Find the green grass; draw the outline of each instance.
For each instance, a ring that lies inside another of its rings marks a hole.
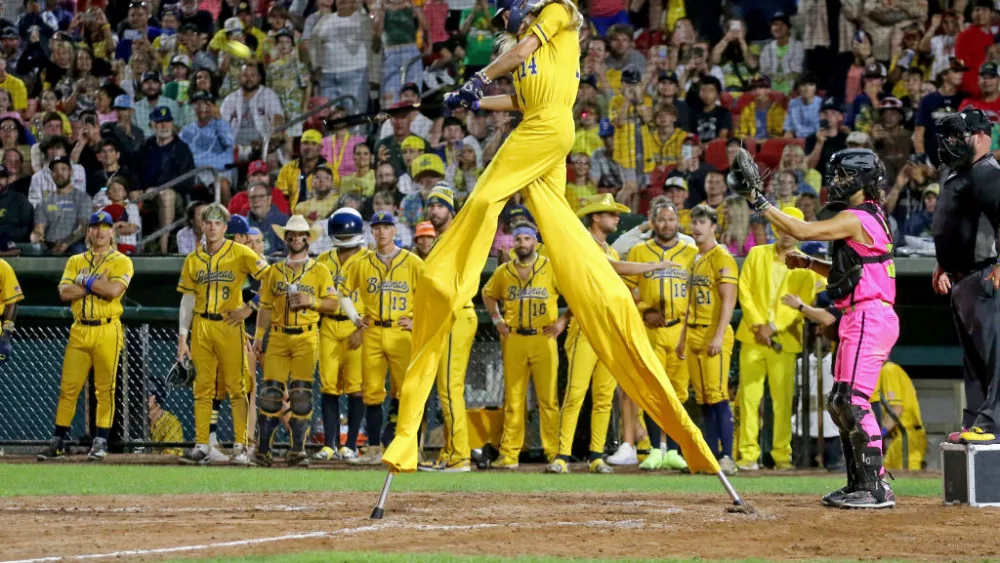
[[[301,492],[319,491],[376,493],[383,484],[384,471],[255,469],[164,466],[0,464],[0,496],[153,494]],[[725,493],[714,476],[671,475],[665,474],[600,476],[581,473],[559,476],[531,473],[472,472],[465,475],[421,473],[397,475],[392,491],[430,492],[538,493],[547,492],[602,493],[622,492],[645,493]],[[843,483],[842,475],[795,475],[735,477],[731,480],[738,491],[752,500],[754,494],[815,494],[835,488]],[[938,496],[941,491],[941,478],[905,477],[892,482],[898,496]]]

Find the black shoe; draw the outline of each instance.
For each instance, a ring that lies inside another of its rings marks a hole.
[[[263,452],[255,451],[252,462],[254,466],[261,467],[272,467],[272,454],[268,452],[261,453]]]
[[[64,457],[66,454],[63,438],[59,437],[53,437],[50,442],[47,448],[37,455],[37,461],[44,461]]]
[[[827,506],[836,507],[841,507],[842,504],[845,497],[855,492],[855,487],[848,485],[829,493],[822,498],[822,503]]]
[[[884,480],[880,480],[874,491],[864,490],[856,491],[845,496],[842,500],[840,507],[847,509],[873,509],[892,508],[896,504],[893,491],[891,489],[888,482]]]
[[[307,467],[311,464],[308,455],[304,452],[294,452],[290,450],[285,454],[286,463],[288,467]]]
[[[107,455],[107,440],[103,438],[95,438],[88,454],[88,461],[103,462]]]
[[[198,465],[206,463],[209,455],[208,452],[198,447],[196,447],[189,450],[185,451],[180,459],[181,463],[192,465]]]

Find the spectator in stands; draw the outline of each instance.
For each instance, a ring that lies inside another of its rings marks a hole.
[[[688,134],[682,146],[682,157],[676,168],[669,173],[668,177],[681,177],[687,182],[688,190],[688,196],[685,207],[689,209],[706,200],[706,176],[709,172],[716,171],[716,167],[701,160],[702,150],[698,136]],[[717,206],[721,201],[721,196],[716,203]]]
[[[102,167],[98,154],[103,139],[100,133],[97,115],[92,111],[88,110],[80,114],[81,119],[78,123],[77,130],[77,141],[70,154],[70,160],[83,166],[87,177],[86,188],[88,194],[92,196],[105,186],[97,177]]]
[[[188,146],[175,136],[173,116],[168,108],[161,105],[155,109],[149,117],[154,126],[154,137],[145,142],[142,152],[142,166],[140,176],[140,186],[146,190],[161,186],[193,170],[194,166],[194,158]],[[194,180],[188,180],[158,192],[156,199],[156,206],[159,218],[159,228],[165,227],[173,223],[175,215],[175,205],[179,206],[186,195],[190,193]],[[169,234],[164,234],[160,240],[160,253],[167,254],[169,245]]]
[[[746,23],[737,19],[730,19],[727,24],[727,30],[719,42],[712,48],[711,61],[722,68],[724,76],[723,83],[726,91],[743,92],[749,87],[758,68],[758,59],[750,50],[746,38]]]
[[[848,148],[861,148],[872,149],[873,145],[870,136],[866,133],[859,131],[852,131],[848,136],[846,142]]]
[[[277,95],[271,88],[262,85],[263,70],[258,64],[248,63],[242,66],[240,77],[240,90],[227,95],[220,108],[221,117],[228,121],[235,136],[235,141],[240,161],[249,160],[251,155],[276,128],[284,124],[285,116]]]
[[[64,137],[58,136],[46,140],[41,147],[47,166],[33,175],[29,189],[28,196],[29,202],[36,207],[45,194],[56,191],[59,187],[53,177],[51,163],[61,157],[67,157],[67,163],[70,147],[69,143]],[[86,194],[86,174],[84,169],[80,164],[71,164],[70,180],[72,187]]]
[[[214,19],[211,13],[205,10],[199,8],[199,0],[180,0],[180,11],[179,15],[182,33],[185,25],[192,25],[196,26],[196,31],[207,34],[211,34],[214,30]]]
[[[399,193],[397,187],[398,180],[395,174],[395,170],[389,162],[383,162],[378,164],[374,172],[375,176],[374,193],[388,193],[392,195],[396,201],[400,201],[402,197]]]
[[[883,99],[882,105],[879,111],[880,121],[873,125],[870,132],[875,150],[886,167],[887,178],[894,178],[913,151],[912,132],[903,127],[905,116],[902,102],[893,96]]]
[[[68,156],[61,155],[53,158],[49,163],[50,177],[55,189],[50,191],[45,191],[39,203],[35,206],[34,231],[31,237],[32,242],[42,242],[54,254],[76,254],[85,251],[84,236],[92,209],[90,197],[82,190],[75,188],[71,181],[73,169]]]
[[[607,39],[601,37],[592,37],[587,42],[581,70],[581,85],[585,82],[595,91],[595,96],[606,102],[602,109],[606,109],[607,97],[614,94],[615,89],[611,84],[608,76],[607,61],[609,48]],[[620,85],[620,73],[616,73],[616,84]]]
[[[899,171],[891,188],[886,195],[884,205],[885,210],[895,221],[900,226],[906,225],[910,218],[923,211],[923,198],[924,190],[932,184],[931,176],[934,172],[925,155],[913,154],[909,160]]]
[[[25,162],[21,153],[15,149],[3,150],[3,167],[6,168],[10,176],[7,185],[8,189],[26,196],[29,192],[32,175],[28,173],[28,166]]]
[[[349,97],[340,103],[353,113],[363,113],[368,106],[369,81],[368,76],[373,54],[373,38],[372,19],[361,9],[359,0],[338,0],[335,13],[331,13],[332,0],[320,0],[317,5],[320,16],[314,26],[303,31],[303,40],[307,45],[313,69],[318,69],[318,94],[331,100],[344,96]]]
[[[815,191],[821,190],[822,184],[822,178],[818,172],[808,166],[804,151],[801,146],[794,144],[788,144],[783,149],[781,159],[780,158],[778,169],[782,171],[788,171],[794,174],[797,183],[800,187],[804,185],[810,186]]]
[[[727,138],[732,128],[732,119],[730,111],[718,105],[721,85],[714,76],[703,75],[698,83],[697,98],[692,105],[691,122],[686,130],[696,134],[701,141],[706,143],[717,138]]]
[[[495,9],[488,0],[475,0],[471,7],[462,9],[459,20],[459,36],[465,38],[464,78],[468,78],[489,64],[493,50],[494,36],[490,22],[495,14]]]
[[[120,23],[117,30],[119,42],[116,48],[115,58],[127,61],[131,58],[133,50],[133,42],[139,42],[145,45],[154,41],[162,32],[160,28],[149,26],[150,15],[149,8],[145,2],[134,2],[129,5],[127,20]]]
[[[623,168],[625,174],[623,187],[616,195],[616,200],[630,207],[637,205],[640,186],[644,188],[649,184],[648,175],[655,168],[654,148],[649,125],[653,123],[652,97],[646,94],[646,82],[636,67],[626,67],[621,74],[622,92],[612,98],[609,107],[609,116],[615,127],[614,158]]]
[[[789,171],[779,171],[772,176],[770,193],[767,194],[770,201],[774,205],[780,209],[787,207],[794,207],[796,199],[796,193],[798,186],[797,180],[793,172]]]
[[[654,102],[656,106],[661,106],[672,105],[677,109],[676,118],[676,122],[681,129],[687,127],[690,122],[691,109],[679,94],[679,80],[677,74],[673,72],[662,72],[657,79],[656,96]]]
[[[470,144],[463,144],[459,149],[458,168],[455,175],[455,179],[454,183],[456,200],[464,202],[465,198],[474,188],[484,168],[478,165],[478,156],[474,146]]]
[[[933,62],[929,56],[919,50],[923,26],[913,24],[904,30],[900,46],[893,49],[894,53],[889,66],[887,89],[890,95],[897,97],[904,95],[905,87],[900,80],[905,71],[911,69],[919,70],[922,75],[929,72]]]
[[[397,190],[400,196],[405,196],[414,192],[417,188],[409,172],[413,161],[425,152],[426,142],[422,139],[413,135],[408,135],[401,144],[402,157],[406,170],[402,175],[398,175]]]
[[[714,210],[719,214],[718,225],[720,232],[724,232],[727,226],[726,223],[724,210],[725,196],[727,188],[724,175],[714,168],[705,173],[704,178],[704,182],[705,200],[698,203],[703,203]],[[689,188],[691,183],[689,179]]]
[[[431,140],[434,122],[416,109],[412,109],[409,113],[393,113],[391,120],[383,124],[379,131],[379,139],[383,140],[393,136],[400,136],[399,130],[403,122],[406,126],[406,133],[402,134],[402,139],[410,133],[425,140]],[[400,101],[392,107],[399,108],[411,106],[421,101],[419,88],[416,83],[409,82],[403,85],[399,93]]]
[[[401,85],[422,77],[424,71],[422,57],[431,54],[430,30],[429,25],[421,10],[417,9],[411,0],[404,0],[375,6],[373,14],[373,36],[382,36],[384,57],[383,62],[381,87],[383,107],[390,106],[400,100]],[[418,31],[424,35],[423,53],[416,47]]]
[[[375,144],[374,151],[379,162],[388,161],[392,163],[399,175],[405,172],[405,166],[402,154],[402,142],[411,135],[412,128],[410,124],[415,112],[411,112],[407,114],[394,114],[390,120],[392,135],[382,138]],[[416,135],[422,139],[427,138]]]
[[[324,137],[321,154],[326,161],[330,163],[334,176],[334,185],[340,185],[341,179],[353,173],[357,167],[354,160],[354,150],[357,145],[365,142],[364,136],[351,132],[344,122],[333,121],[332,129],[333,135]],[[343,118],[348,114],[345,106],[337,105],[333,109],[329,119],[334,120]]]
[[[30,141],[27,137],[27,130],[19,119],[11,117],[5,117],[0,120],[0,149],[7,150],[11,149],[16,150],[21,154],[23,159],[29,156],[35,148],[29,146]],[[38,148],[39,158],[41,161],[41,152]]]
[[[194,251],[202,239],[203,233],[202,211],[208,204],[204,202],[194,201],[187,205],[185,212],[185,226],[176,233],[176,242],[178,253],[185,256]]]
[[[750,249],[757,245],[766,243],[766,239],[761,241],[757,240],[750,231],[750,210],[745,198],[738,195],[734,195],[725,198],[721,211],[726,216],[722,222],[726,227],[720,232],[719,243],[725,245],[731,255],[737,257],[746,256]]]
[[[503,111],[493,111],[489,113],[488,120],[490,127],[490,133],[483,145],[483,162],[489,162],[500,148],[513,129],[516,124],[515,117],[511,112]]]
[[[0,88],[5,90],[10,94],[12,106],[15,111],[22,112],[27,109],[27,91],[24,82],[15,76],[7,72],[7,63],[5,59],[0,58]]]
[[[690,209],[685,209],[685,204],[688,197],[688,185],[685,179],[678,176],[666,178],[663,187],[664,196],[677,208],[680,233],[690,234]],[[651,201],[650,209],[656,209]]]
[[[15,69],[18,61],[25,50],[22,44],[21,38],[16,29],[12,27],[4,27],[0,33],[0,55],[6,62],[9,68]]]
[[[722,67],[714,63],[710,64],[711,51],[708,42],[700,41],[694,44],[683,63],[678,65],[676,72],[680,79],[682,91],[689,92],[688,102],[691,106],[690,92],[692,87],[696,87],[703,76],[709,75],[717,80],[720,88],[725,79]]]
[[[102,165],[102,168],[90,175],[98,189],[108,186],[108,182],[112,177],[117,176],[125,178],[130,188],[134,190],[138,190],[138,178],[129,167],[122,165],[121,160],[122,154],[115,141],[110,139],[101,141],[97,157]]]
[[[844,118],[841,105],[833,98],[829,97],[823,101],[820,110],[820,128],[813,134],[806,138],[805,151],[809,156],[807,162],[809,167],[817,170],[821,175],[825,177],[826,168],[831,156],[835,153],[846,148],[847,140],[847,133],[841,127]]]
[[[189,102],[191,61],[189,56],[185,54],[174,55],[170,60],[169,75],[168,74],[169,82],[164,86],[163,95],[168,98],[175,100],[180,104],[185,104]]]
[[[602,117],[600,110],[597,104],[592,102],[585,102],[581,103],[577,103],[577,112],[576,119],[577,125],[573,147],[570,152],[583,153],[589,156],[603,145],[599,135],[599,123]]]
[[[142,129],[135,125],[134,118],[134,111],[131,97],[125,93],[115,97],[112,107],[117,117],[115,124],[107,128],[102,128],[102,134],[106,129],[108,134],[115,137],[125,155],[136,155],[145,141],[146,136]]]
[[[253,52],[252,60],[263,61],[264,48],[267,38],[266,34],[260,29],[255,26],[254,15],[249,4],[245,2],[239,2],[236,7],[234,16],[240,25],[237,29],[243,33],[243,40]],[[228,29],[231,18],[224,18],[227,25],[213,36],[209,46],[212,51],[219,52],[226,52],[226,44],[229,38]]]
[[[145,137],[150,137],[154,136],[153,126],[150,118],[153,110],[158,107],[166,107],[172,116],[176,114],[178,118],[178,126],[182,128],[188,123],[183,117],[190,109],[186,107],[183,111],[176,101],[162,95],[162,81],[159,73],[155,71],[148,71],[142,77],[142,86],[143,98],[135,103],[134,118],[134,125],[140,129]]]
[[[633,68],[639,71],[640,75],[645,73],[648,62],[644,56],[634,48],[634,30],[629,24],[619,23],[611,26],[607,33],[608,43],[608,54],[604,61],[606,67],[609,71],[618,70],[618,77],[622,76],[626,68]],[[610,79],[611,84],[614,88],[616,80]]]
[[[940,190],[939,184],[933,183],[924,188],[922,194],[922,203],[923,207],[922,211],[911,215],[902,226],[903,235],[917,237],[930,238],[931,234],[931,227],[938,197]]]
[[[860,26],[871,34],[873,54],[877,60],[888,61],[892,56],[892,46],[904,29],[914,23],[922,25],[927,17],[928,2],[924,0],[895,0],[891,2],[876,2],[864,3],[860,20]]]
[[[179,137],[192,150],[195,167],[209,166],[220,172],[222,202],[228,202],[231,196],[231,181],[226,169],[233,163],[233,153],[235,138],[229,123],[222,119],[211,92],[197,91],[190,96],[196,119],[181,130]],[[198,178],[203,184],[208,185],[211,180],[210,173],[207,178]]]
[[[375,192],[375,182],[376,184],[375,172],[372,166],[372,156],[370,148],[367,144],[361,143],[354,146],[354,159],[356,166],[355,172],[341,180],[340,193],[345,193],[349,192],[358,194],[363,198],[370,198]]]
[[[777,12],[771,18],[771,33],[774,38],[763,46],[760,57],[760,73],[771,79],[773,89],[786,95],[790,94],[804,68],[805,53],[803,43],[791,37],[790,18],[783,12]]]
[[[319,165],[326,164],[326,160],[320,155],[322,144],[322,135],[318,130],[310,129],[302,134],[300,142],[301,158],[292,160],[282,167],[277,179],[276,186],[288,199],[291,209],[295,209],[298,203],[309,198],[312,192],[312,172]]]
[[[975,97],[979,92],[976,75],[970,71],[970,67],[976,69],[986,60],[986,49],[996,42],[993,34],[991,21],[994,10],[994,3],[988,0],[974,0],[971,12],[972,23],[957,35],[954,49],[955,57],[952,61],[952,68],[954,68],[954,60],[958,59],[970,66],[963,69],[964,76],[960,85],[962,90]]]
[[[433,226],[429,221],[424,221],[417,224],[413,236],[413,252],[424,261],[430,253],[437,239],[437,236]]]
[[[467,136],[464,124],[458,119],[454,117],[446,117],[443,123],[442,132],[442,142],[436,146],[432,145],[433,152],[442,158],[445,165],[445,181],[453,185],[455,181],[455,175],[459,167],[459,154],[464,144],[469,144],[478,149],[478,143],[474,138]]]
[[[296,215],[302,215],[312,224],[323,222],[335,211],[340,195],[334,189],[332,168],[325,164],[319,164],[313,171],[312,195],[309,199],[299,202],[294,209]]]
[[[900,99],[903,105],[903,109],[905,118],[904,123],[904,127],[912,131],[915,127],[915,117],[919,109],[919,105],[923,95],[923,84],[924,86],[923,73],[917,69],[907,69],[903,72],[901,80],[905,94]]]
[[[116,237],[118,251],[127,254],[134,254],[141,234],[141,215],[137,205],[129,201],[127,195],[131,186],[128,180],[120,176],[112,176],[107,183],[106,196],[109,203],[102,208],[111,214],[114,221],[113,226]]]
[[[995,62],[986,62],[979,68],[979,97],[975,98],[967,98],[960,103],[959,108],[960,111],[966,107],[971,106],[985,111],[995,119],[1000,116],[1000,65]]]
[[[574,212],[584,206],[589,198],[597,194],[597,187],[590,174],[591,163],[588,155],[579,152],[571,153],[570,157],[574,178],[574,182],[567,182],[565,198]]]
[[[591,159],[591,178],[599,188],[608,187],[619,189],[624,185],[625,172],[621,164],[614,160],[615,129],[606,118],[601,120],[599,127],[599,135],[604,143],[603,147],[594,152]]]
[[[680,116],[676,105],[668,103],[657,105],[654,114],[654,123],[646,126],[650,128],[655,126],[650,135],[649,159],[651,158],[655,167],[663,167],[674,166],[680,161],[682,154],[682,145],[688,134],[676,125]]]
[[[277,256],[285,253],[285,243],[272,229],[273,225],[283,226],[288,221],[288,215],[280,211],[272,202],[270,193],[271,189],[267,184],[254,184],[248,190],[250,205],[250,213],[247,218],[251,226],[258,228],[264,235],[264,254],[268,256]]]
[[[30,149],[30,157],[31,169],[34,174],[46,168],[48,159],[43,149],[47,140],[63,136],[63,118],[59,113],[53,112],[45,112],[37,132],[38,137],[37,142]],[[0,138],[3,137],[2,131],[0,131]],[[20,142],[20,133],[17,138]]]
[[[955,57],[955,46],[957,37],[962,25],[962,16],[954,10],[949,9],[942,13],[935,14],[931,16],[929,25],[920,41],[919,48],[922,53],[929,54],[932,60],[930,76],[938,76],[939,73],[948,69],[951,59]]]
[[[862,90],[854,99],[845,125],[851,129],[867,133],[877,118],[877,111],[881,106],[881,102],[887,96],[883,89],[886,77],[884,65],[876,62],[866,65],[862,78]]]
[[[24,195],[11,189],[10,182],[11,173],[4,166],[0,166],[0,237],[16,243],[28,242],[34,223],[34,210]]]
[[[796,201],[796,206],[803,214],[803,220],[807,222],[811,222],[817,219],[816,215],[819,208],[819,200],[816,192],[805,189],[800,189],[798,197]]]
[[[411,174],[417,185],[418,189],[403,198],[400,204],[401,218],[402,222],[413,227],[424,218],[425,201],[437,183],[444,179],[445,171],[443,161],[436,154],[424,154],[414,160],[411,166]]]
[[[786,113],[784,108],[771,100],[771,83],[767,76],[760,76],[751,83],[750,91],[754,99],[742,109],[738,126],[736,132],[737,137],[765,140],[772,137],[779,138],[783,136]]]
[[[250,163],[247,170],[247,178],[244,189],[233,196],[229,203],[228,209],[231,214],[245,216],[249,215],[250,205],[248,191],[249,187],[258,183],[272,186],[270,175],[267,164],[262,160],[257,160]],[[291,214],[288,202],[281,190],[276,187],[271,187],[272,202],[282,213]]]
[[[950,66],[937,80],[937,91],[923,96],[915,120],[915,125],[913,138],[915,153],[928,155],[934,163],[938,163],[935,119],[943,114],[956,112],[968,94],[958,89],[963,84],[963,75],[968,69],[960,59],[952,59]]]

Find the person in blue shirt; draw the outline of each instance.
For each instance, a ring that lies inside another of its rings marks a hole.
[[[819,127],[819,115],[822,99],[816,95],[817,91],[817,78],[812,72],[804,72],[799,78],[797,85],[798,96],[789,101],[783,128],[785,138],[804,138],[816,133]]]
[[[196,120],[183,128],[180,133],[180,139],[186,143],[193,152],[195,167],[209,166],[224,173],[220,178],[222,197],[223,201],[228,199],[232,182],[227,169],[233,162],[233,151],[235,136],[229,123],[221,118],[213,96],[209,91],[197,90],[191,97]],[[199,178],[204,184],[211,183],[211,178],[207,180]]]
[[[862,92],[857,95],[853,101],[851,109],[845,124],[853,130],[868,132],[878,117],[872,109],[881,105],[881,101],[887,96],[883,90],[886,77],[885,67],[879,63],[873,62],[866,65],[862,79]]]
[[[924,188],[922,196],[923,210],[920,212],[912,214],[907,220],[903,227],[903,233],[907,236],[925,237],[930,236],[931,228],[932,224],[940,187],[938,183],[934,183]]]

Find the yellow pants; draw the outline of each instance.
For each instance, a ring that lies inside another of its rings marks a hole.
[[[665,328],[647,329],[647,335],[657,358],[664,369],[678,399],[682,402],[686,402],[689,396],[690,382],[690,374],[687,361],[679,358],[676,353],[676,348],[680,340],[683,324],[679,323],[673,326]]]
[[[246,444],[249,410],[246,382],[248,368],[244,345],[244,325],[232,326],[224,321],[212,321],[195,315],[191,335],[191,355],[196,371],[193,389],[197,444],[208,444],[212,409],[212,401],[217,393],[217,378],[221,379],[230,400],[234,429],[234,443]]]
[[[115,386],[119,360],[124,343],[124,334],[120,321],[116,319],[109,323],[96,326],[84,326],[77,322],[72,325],[63,363],[59,398],[56,416],[56,425],[67,427],[71,425],[76,409],[78,396],[92,368],[94,372],[94,390],[97,401],[96,424],[97,428],[108,429],[112,425],[115,402]]]
[[[528,111],[478,180],[475,190],[426,260],[415,299],[413,342],[415,351],[403,389],[396,437],[382,459],[393,471],[415,471],[417,462],[417,437],[423,412],[447,338],[458,313],[479,290],[480,277],[496,232],[498,217],[508,199],[521,190],[526,203],[539,226],[558,280],[567,280],[559,287],[597,354],[618,380],[623,389],[672,436],[676,437],[686,454],[692,471],[718,472],[718,463],[678,400],[646,337],[645,329],[631,294],[565,200],[566,158],[575,138],[573,116],[571,107],[549,106]]]
[[[247,395],[252,404],[254,401],[254,395],[256,388],[256,359],[251,359],[248,355],[246,368],[244,371],[244,383]],[[217,377],[216,382],[216,399],[221,401],[229,395],[224,381],[221,377]],[[251,347],[252,338],[246,333],[244,335],[244,344],[245,350]],[[253,417],[253,407],[250,410],[250,416]]]
[[[922,469],[927,447],[926,430],[919,430],[907,429],[909,466],[906,470],[917,471]],[[903,457],[902,438],[900,433],[896,432],[891,435],[891,439],[885,453],[884,463],[885,469],[896,470],[903,470]]]
[[[520,335],[512,332],[503,340],[504,380],[504,414],[503,431],[500,447],[500,454],[517,460],[524,442],[527,388],[529,377],[533,380],[538,404],[542,445],[546,457],[550,459],[555,456],[558,446],[559,410],[557,391],[558,363],[557,341],[540,333],[535,335]]]
[[[452,462],[470,459],[471,455],[469,441],[465,397],[465,383],[468,364],[478,324],[478,318],[474,309],[470,307],[461,311],[448,338],[447,348],[438,367],[437,380],[437,389],[444,422],[444,444],[438,459]]]
[[[701,405],[712,405],[729,399],[728,386],[729,374],[734,343],[734,333],[731,327],[727,327],[723,339],[722,353],[710,357],[706,352],[712,336],[709,328],[688,327],[685,352],[697,403]]]
[[[362,389],[364,405],[381,405],[386,397],[385,377],[387,368],[390,376],[390,393],[392,398],[398,398],[411,356],[412,333],[396,326],[388,327],[380,327],[372,326],[365,331],[362,349],[364,367]],[[421,405],[421,416],[423,411]]]
[[[558,455],[570,456],[577,424],[586,393],[592,382],[592,406],[590,426],[591,433],[590,452],[603,453],[610,421],[615,390],[617,386],[614,378],[606,366],[602,363],[582,332],[577,328],[569,334],[565,345],[568,362],[568,380],[564,398],[559,417],[559,432]]]
[[[796,354],[784,352],[779,353],[768,346],[743,342],[740,356],[740,383],[736,398],[738,414],[737,442],[738,446],[737,461],[746,464],[757,462],[761,453],[759,442],[759,410],[763,394],[763,387],[766,378],[771,393],[773,408],[773,442],[771,452],[774,462],[778,464],[791,463],[791,441],[792,435],[791,422],[795,377]]]
[[[324,394],[337,395],[346,395],[360,393],[362,388],[362,347],[351,350],[348,345],[348,337],[357,330],[354,324],[349,321],[339,321],[327,318],[323,320],[320,334],[319,355],[320,392]]]
[[[287,385],[289,380],[313,382],[316,369],[319,340],[317,328],[314,324],[312,329],[299,334],[289,334],[283,333],[276,327],[272,327],[269,336],[263,364],[264,380],[277,381]]]

